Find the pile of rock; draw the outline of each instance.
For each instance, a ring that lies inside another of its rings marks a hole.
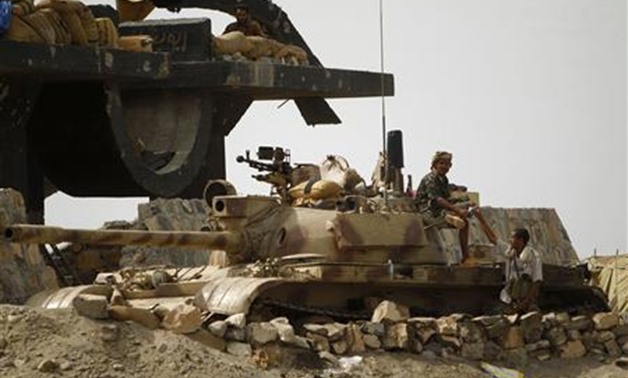
[[[596,357],[602,361],[628,354],[628,321],[614,313],[599,313],[592,316],[579,315],[573,317],[566,313],[547,313],[531,312],[519,317],[499,315],[474,317],[464,314],[454,314],[438,318],[424,317],[411,317],[407,307],[388,301],[383,301],[376,308],[370,321],[338,323],[327,317],[300,319],[296,328],[284,316],[267,321],[247,322],[246,314],[236,314],[225,319],[205,322],[201,311],[190,302],[168,308],[161,305],[148,310],[115,304],[104,296],[82,294],[74,299],[74,306],[79,314],[100,319],[132,320],[149,328],[165,328],[181,334],[186,334],[210,346],[243,357],[259,357],[259,352],[264,355],[264,364],[268,364],[268,349],[280,350],[284,346],[315,352],[327,359],[334,359],[333,355],[353,355],[375,350],[402,351],[434,357],[458,356],[469,360],[502,361],[515,366],[524,365],[531,359],[543,361],[552,358],[579,358],[588,355]]]
[[[31,296],[40,291],[58,287],[56,275],[53,269],[46,265],[41,256],[37,245],[15,244],[0,239],[0,303],[23,303]],[[13,189],[0,189],[0,228],[12,224],[27,223],[27,219],[24,200],[21,194]]]
[[[553,358],[579,358],[588,354],[604,360],[628,354],[628,323],[615,313],[599,313],[592,316],[570,316],[566,313],[551,313],[543,315],[537,312],[528,313],[518,319],[501,315],[473,317],[463,314],[458,314],[437,318],[420,317],[410,318],[407,308],[385,300],[379,305],[370,321],[359,321],[346,324],[331,322],[322,324],[306,323],[295,330],[286,318],[277,318],[267,322],[253,322],[247,324],[244,314],[235,315],[223,320],[210,323],[209,330],[212,334],[226,340],[228,352],[240,355],[250,355],[260,348],[277,343],[317,351],[323,356],[359,354],[371,350],[403,351],[431,356],[449,356],[454,355],[473,360],[504,361],[513,365],[524,365],[529,359],[542,360]]]

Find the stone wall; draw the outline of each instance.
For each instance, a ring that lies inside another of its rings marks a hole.
[[[495,315],[474,317],[464,314],[453,314],[437,318],[427,317],[411,317],[408,307],[389,301],[382,301],[375,309],[370,320],[359,320],[341,323],[328,316],[303,314],[290,317],[274,317],[273,312],[263,306],[254,307],[253,312],[247,315],[242,313],[203,322],[201,309],[190,303],[162,305],[147,309],[133,308],[118,304],[124,301],[97,295],[81,294],[72,303],[79,314],[96,319],[132,320],[152,329],[161,328],[184,334],[197,335],[209,346],[245,357],[250,357],[267,349],[284,347],[299,348],[316,353],[323,359],[334,360],[343,355],[356,355],[374,351],[403,352],[419,354],[429,358],[440,357],[455,357],[479,361],[488,361],[513,367],[522,367],[530,363],[552,359],[573,359],[588,356],[603,362],[610,362],[628,354],[628,314],[600,313],[589,315],[570,315],[566,312],[550,313],[529,312],[520,316]]]
[[[520,368],[528,363],[556,358],[569,359],[591,356],[602,362],[609,362],[623,355],[628,355],[628,323],[622,317],[612,313],[599,313],[592,316],[571,316],[566,313],[554,313],[542,314],[534,311],[518,318],[499,315],[474,317],[463,314],[458,314],[437,318],[409,318],[407,309],[386,300],[376,309],[371,321],[360,321],[345,323],[330,322],[326,323],[309,323],[300,321],[293,327],[286,318],[278,318],[264,322],[250,322],[241,314],[208,324],[208,330],[216,336],[225,339],[227,349],[249,353],[268,344],[281,343],[313,350],[323,355],[353,355],[375,350],[400,351],[439,357],[457,356],[470,360],[492,361]]]
[[[0,303],[9,303],[18,304],[23,303],[31,296],[40,291],[58,287],[56,274],[52,268],[45,265],[36,245],[23,245],[8,243],[0,239]],[[23,196],[18,192],[11,189],[0,189],[0,226],[16,223],[27,223]]]
[[[530,245],[540,252],[544,263],[555,265],[566,266],[578,263],[579,258],[561,221],[555,209],[547,208],[504,208],[482,207],[482,213],[498,238],[508,242],[512,231],[517,227],[526,227],[530,233]],[[503,260],[503,256],[495,256],[494,249],[481,229],[478,221],[472,218],[470,224],[469,243],[470,253],[481,261],[490,262]],[[451,263],[459,260],[461,255],[457,230],[447,229],[440,229],[439,233],[442,240],[439,242],[441,249]]]

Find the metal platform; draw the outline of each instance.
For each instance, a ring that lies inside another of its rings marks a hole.
[[[211,19],[189,19],[159,20],[119,24],[120,35],[151,35],[154,52],[132,52],[94,46],[60,46],[0,40],[0,187],[14,187],[24,194],[30,222],[43,222],[43,197],[55,188],[77,197],[102,196],[198,197],[209,178],[225,178],[224,138],[237,124],[254,100],[293,99],[307,125],[340,123],[340,119],[325,99],[394,95],[394,80],[391,74],[323,67],[314,54],[309,55],[311,65],[297,66],[282,64],[269,58],[253,61],[217,56],[212,49]],[[286,44],[303,40],[292,36],[279,35]],[[44,177],[52,184],[44,188]]]
[[[381,73],[308,66],[294,66],[264,62],[249,62],[203,61],[173,62],[168,54],[160,52],[146,53],[94,47],[58,46],[8,41],[0,41],[0,76],[27,77],[41,82],[111,81],[119,82],[126,88],[142,89],[177,88],[203,88],[208,90],[250,96],[254,99],[281,99],[303,97],[343,98],[378,96],[382,94]],[[383,95],[390,96],[394,94],[393,76],[385,73]]]

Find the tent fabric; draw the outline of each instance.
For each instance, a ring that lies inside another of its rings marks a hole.
[[[589,267],[593,274],[592,280],[594,284],[602,289],[608,297],[610,306],[613,311],[619,313],[628,312],[628,253],[615,256],[605,256],[593,257],[588,260]]]

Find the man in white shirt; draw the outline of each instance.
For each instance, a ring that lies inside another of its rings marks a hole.
[[[525,228],[518,228],[513,231],[509,244],[497,238],[495,234],[486,221],[479,208],[475,207],[472,211],[480,223],[482,229],[491,243],[495,245],[497,252],[503,254],[507,260],[505,268],[506,285],[500,294],[500,299],[508,305],[510,312],[523,313],[537,309],[536,303],[543,279],[542,268],[542,259],[540,253],[527,244],[530,238],[529,233]]]

